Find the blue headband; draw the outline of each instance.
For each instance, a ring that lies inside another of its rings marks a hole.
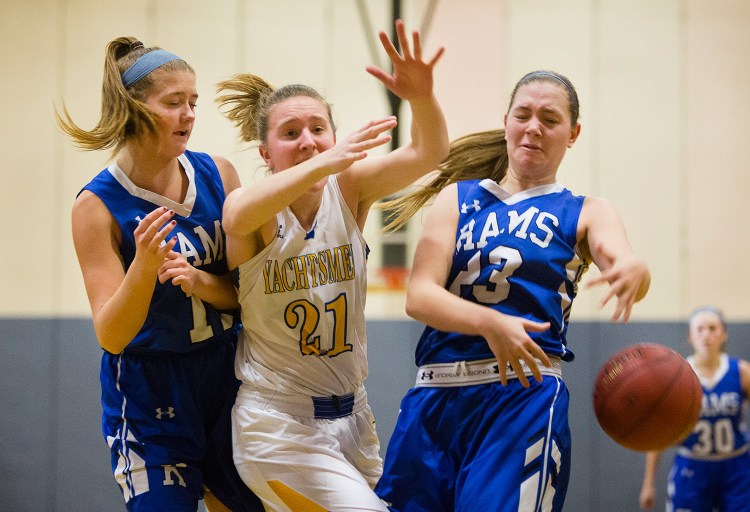
[[[122,75],[122,80],[123,84],[126,89],[130,87],[154,70],[168,62],[175,60],[182,60],[180,57],[168,51],[159,49],[148,52],[143,55],[134,62]]]

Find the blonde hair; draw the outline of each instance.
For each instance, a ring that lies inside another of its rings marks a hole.
[[[224,115],[238,127],[240,132],[239,139],[245,142],[258,141],[262,143],[267,143],[270,110],[273,105],[295,97],[304,96],[312,98],[318,101],[325,107],[332,129],[336,130],[332,115],[332,108],[322,95],[313,88],[303,84],[292,84],[283,86],[277,89],[260,77],[256,75],[244,73],[235,75],[217,84],[217,93],[221,94],[215,100],[224,111]]]
[[[156,47],[146,48],[135,37],[120,37],[111,41],[106,48],[102,88],[101,113],[97,124],[90,130],[81,129],[72,119],[64,103],[61,111],[55,110],[56,120],[61,130],[73,139],[74,144],[85,150],[96,150],[113,148],[115,153],[121,150],[128,138],[154,131],[156,126],[156,115],[146,106],[145,101],[154,84],[153,72],[148,74],[126,89],[122,81],[122,73],[146,53],[160,49]],[[165,63],[157,69],[167,72],[180,71],[188,71],[194,74],[193,68],[183,60],[179,59]]]

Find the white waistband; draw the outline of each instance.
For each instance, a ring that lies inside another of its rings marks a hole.
[[[333,402],[338,403],[340,397],[346,413],[337,415],[334,410],[326,414],[326,418],[333,419],[359,412],[367,405],[367,396],[364,386],[360,385],[353,393],[339,397],[332,395],[316,397],[300,394],[286,394],[275,391],[242,384],[238,392],[237,400],[239,404],[266,409],[273,410],[296,417],[313,418],[320,417],[320,403],[316,409],[316,401]],[[350,401],[353,394],[353,403]],[[324,407],[332,404],[326,403]]]
[[[731,459],[740,456],[750,450],[750,444],[745,444],[745,445],[731,452],[722,454],[699,455],[694,453],[693,451],[683,446],[678,448],[677,453],[682,457],[694,460],[709,461],[717,461]]]
[[[459,361],[451,363],[442,363],[430,364],[419,367],[417,374],[415,387],[445,387],[462,386],[495,382],[500,382],[497,360],[493,358],[474,361]],[[542,375],[562,377],[560,358],[548,356],[552,365],[551,367],[544,366],[541,361],[537,360],[538,366]],[[525,376],[532,376],[532,372],[523,360],[520,360]],[[508,368],[506,372],[507,379],[513,379],[518,377],[512,369]]]

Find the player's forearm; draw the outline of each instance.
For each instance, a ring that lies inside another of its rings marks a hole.
[[[661,455],[661,452],[655,451],[647,452],[645,461],[644,470],[643,485],[653,487]]]
[[[225,310],[238,309],[239,305],[237,295],[232,283],[230,274],[217,275],[202,271],[198,271],[198,280],[194,294],[196,297],[220,310]]]
[[[121,353],[142,328],[147,316],[156,282],[155,275],[151,278],[147,275],[143,275],[139,268],[134,264],[128,271],[118,290],[97,310],[92,312],[95,332],[100,345],[109,352],[116,354]]]
[[[411,100],[409,103],[412,111],[411,144],[414,149],[416,160],[415,164],[424,168],[428,171],[434,169],[449,153],[449,140],[445,118],[441,108],[435,96],[431,94],[429,97]]]
[[[250,186],[241,187],[235,190],[228,196],[224,206],[222,224],[226,233],[236,237],[246,236],[258,229],[307,191],[317,182],[329,174],[320,163],[320,159],[313,158],[282,172],[274,174]]]

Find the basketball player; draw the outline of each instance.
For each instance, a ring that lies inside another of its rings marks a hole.
[[[732,357],[725,353],[727,338],[726,322],[721,311],[714,307],[699,307],[690,314],[688,339],[694,352],[688,359],[700,379],[704,391],[700,417],[692,432],[678,447],[669,476],[666,510],[690,512],[735,512],[746,511],[750,505],[750,443],[748,430],[743,421],[743,410],[750,398],[750,362]],[[644,476],[640,497],[640,507],[645,510],[652,510],[655,504],[655,491],[654,482],[662,452],[649,452],[646,456]]]
[[[229,263],[236,271],[243,326],[235,369],[242,382],[233,413],[235,463],[245,482],[263,501],[268,511],[387,511],[372,489],[383,471],[378,439],[363,383],[367,375],[365,309],[367,246],[362,234],[371,204],[395,192],[436,167],[449,151],[445,118],[433,93],[433,70],[442,53],[442,48],[428,61],[423,60],[419,33],[414,31],[411,45],[402,22],[396,22],[400,54],[383,32],[379,37],[393,64],[393,75],[371,66],[366,69],[396,95],[409,102],[412,113],[411,142],[383,156],[367,156],[366,151],[389,142],[387,132],[396,126],[396,118],[388,117],[374,121],[337,142],[330,106],[320,94],[306,85],[289,85],[276,89],[255,75],[239,75],[218,85],[225,94],[218,99],[241,130],[243,141],[259,141],[259,151],[272,174],[253,186],[239,188],[227,197],[224,213]]]
[[[101,373],[104,436],[110,446],[113,471],[128,510],[196,511],[206,485],[205,501],[210,510],[259,511],[263,508],[237,475],[231,456],[231,408],[238,384],[232,369],[239,325],[231,311],[239,306],[228,273],[220,211],[226,194],[240,185],[236,169],[225,159],[186,150],[195,120],[196,86],[194,70],[179,56],[158,48],[147,48],[133,37],[120,37],[110,42],[106,49],[101,118],[93,130],[80,129],[65,111],[57,117],[61,127],[80,147],[91,150],[115,147],[114,162],[83,188],[73,205],[72,224],[74,243],[92,310],[95,333],[103,349]]]
[[[555,181],[558,165],[580,134],[578,94],[568,79],[554,72],[538,71],[525,75],[515,87],[505,119],[505,129],[469,135],[453,143],[439,175],[425,187],[390,204],[402,215],[392,222],[395,227],[437,192],[417,248],[407,292],[407,313],[426,325],[416,350],[417,384],[406,395],[386,453],[384,474],[375,490],[393,511],[562,511],[570,473],[570,435],[568,421],[568,392],[562,378],[562,362],[574,359],[566,341],[569,312],[581,277],[591,261],[601,270],[601,276],[591,282],[610,284],[602,302],[617,298],[613,321],[629,319],[633,304],[646,294],[651,279],[646,264],[631,250],[622,221],[612,204],[601,198],[575,196]]]

